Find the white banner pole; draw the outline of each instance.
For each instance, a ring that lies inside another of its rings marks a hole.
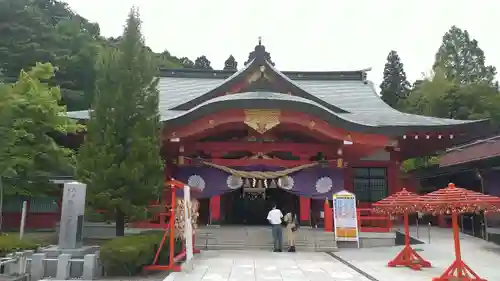
[[[193,231],[192,226],[191,211],[190,186],[188,185],[184,185],[184,210],[185,224],[184,231],[186,247],[186,262],[190,261],[193,257]]]
[[[19,238],[21,241],[24,235],[25,225],[27,209],[27,201],[23,201],[22,206],[22,211],[21,215],[20,228]]]

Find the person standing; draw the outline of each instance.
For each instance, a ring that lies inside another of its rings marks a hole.
[[[296,230],[297,232],[299,226],[296,214],[291,211],[286,213],[283,220],[286,224],[286,235],[289,246],[289,248],[288,252],[295,252],[296,250],[295,246],[296,242]]]
[[[272,227],[272,235],[274,247],[274,252],[282,252],[283,244],[282,237],[283,233],[282,228],[282,224],[281,226],[283,216],[282,211],[278,209],[276,204],[274,204],[272,209],[269,212],[267,216],[267,220],[268,220]]]

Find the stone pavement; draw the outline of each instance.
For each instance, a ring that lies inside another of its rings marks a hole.
[[[431,244],[422,244],[413,246],[422,257],[432,263],[433,267],[416,271],[406,268],[391,268],[387,267],[387,262],[395,257],[402,248],[401,246],[396,247],[355,249],[342,249],[335,254],[359,269],[372,276],[380,281],[397,280],[404,275],[405,281],[421,281],[430,280],[441,275],[454,259],[454,249],[451,229],[432,228],[431,233]],[[500,280],[500,271],[498,267],[500,263],[500,246],[463,234],[462,233],[461,238],[462,259],[481,277],[489,281],[496,281]],[[421,237],[424,242],[428,242],[426,229],[424,234],[421,229]]]
[[[264,251],[205,251],[195,257],[193,261],[194,268],[190,273],[183,272],[171,273],[164,281],[263,281],[267,280],[282,281],[371,281],[339,261],[324,253],[315,252],[299,253],[275,253]]]

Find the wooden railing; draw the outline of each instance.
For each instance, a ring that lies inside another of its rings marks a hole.
[[[371,208],[358,208],[357,211],[358,228],[360,232],[390,232],[392,229],[392,221],[390,217],[382,214],[374,213]]]

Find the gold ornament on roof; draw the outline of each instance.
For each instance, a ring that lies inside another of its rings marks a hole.
[[[253,109],[251,110],[245,110],[245,119],[244,123],[253,129],[261,134],[263,134],[276,126],[280,124],[280,110],[268,109]]]

